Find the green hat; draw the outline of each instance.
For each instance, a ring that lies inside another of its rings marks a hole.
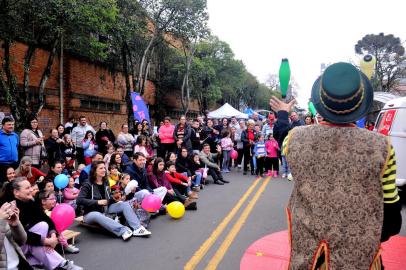
[[[348,63],[339,62],[329,66],[319,78],[315,82],[312,89],[311,99],[318,113],[331,123],[349,123],[354,122],[360,119],[368,113],[373,103],[373,88],[367,77],[355,67]]]

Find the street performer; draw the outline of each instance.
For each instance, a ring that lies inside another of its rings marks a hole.
[[[369,112],[373,102],[373,88],[366,76],[351,64],[345,63],[337,63],[328,67],[325,71],[315,82],[312,89],[311,99],[317,111],[325,120],[318,125],[313,125],[297,127],[289,131],[288,114],[295,102],[284,103],[274,96],[270,102],[271,107],[278,115],[274,128],[274,133],[281,134],[289,132],[284,141],[283,149],[295,181],[293,190],[288,204],[287,211],[291,251],[289,269],[341,269],[352,270],[383,269],[380,254],[380,243],[399,233],[401,226],[401,206],[395,182],[396,176],[396,168],[395,153],[388,137],[363,129],[357,128],[354,122],[363,117]]]

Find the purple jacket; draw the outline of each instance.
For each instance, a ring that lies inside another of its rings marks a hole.
[[[158,175],[150,174],[149,173],[148,178],[150,185],[153,189],[163,186],[167,188],[169,190],[173,189],[164,172],[158,172]]]

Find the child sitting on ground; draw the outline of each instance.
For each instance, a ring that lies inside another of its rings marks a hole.
[[[39,200],[40,200],[43,211],[49,216],[51,216],[52,209],[57,205],[55,192],[53,191],[44,191],[46,190],[39,192]],[[79,248],[75,247],[74,245],[68,244],[67,240],[64,237],[62,233],[58,236],[59,243],[66,252],[71,253],[77,253],[79,252]]]
[[[115,185],[117,185],[119,180],[120,180],[120,176],[121,174],[118,170],[118,168],[116,164],[110,164],[108,169],[109,169],[108,179],[110,188]]]
[[[77,170],[73,172],[72,177],[74,179],[75,187],[78,188],[79,184],[80,186],[79,179],[80,175],[82,171],[85,167],[85,165],[83,164],[79,164]]]
[[[74,179],[71,177],[69,180],[68,186],[64,189],[63,194],[64,200],[63,202],[68,204],[70,205],[76,210],[77,207],[76,202],[76,198],[78,197],[79,193],[79,189],[78,189],[74,187]]]
[[[176,172],[176,166],[174,162],[170,161],[166,163],[167,167],[167,171],[165,173],[167,178],[171,184],[173,188],[179,191],[179,193],[192,199],[198,199],[198,196],[196,192],[192,191],[191,190],[191,178],[184,175],[180,173]]]

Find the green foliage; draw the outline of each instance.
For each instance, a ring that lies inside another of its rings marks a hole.
[[[376,65],[375,72],[376,76],[372,80],[375,90],[380,91],[392,91],[397,84],[399,79],[406,77],[406,71],[405,64],[406,62],[405,49],[402,44],[400,39],[391,34],[387,35],[381,33],[377,35],[373,34],[369,34],[365,36],[360,40],[359,40],[355,46],[355,52],[358,54],[370,54],[376,56]]]

